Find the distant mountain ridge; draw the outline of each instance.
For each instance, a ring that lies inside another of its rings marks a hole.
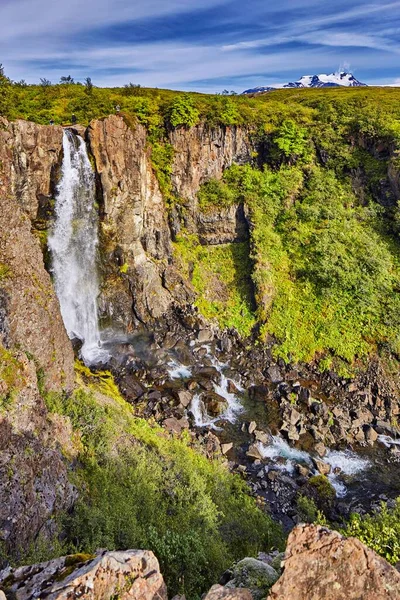
[[[337,73],[313,75],[307,75],[303,76],[298,80],[294,82],[290,82],[282,86],[284,88],[312,88],[335,87],[365,87],[368,85],[357,80],[353,74],[343,71]],[[268,86],[261,86],[253,88],[244,91],[243,94],[253,94],[272,91],[279,88]]]

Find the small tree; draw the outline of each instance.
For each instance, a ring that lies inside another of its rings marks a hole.
[[[48,87],[51,86],[51,81],[45,78],[40,78],[40,85],[44,87]]]
[[[188,94],[184,94],[178,96],[174,99],[167,112],[168,117],[170,124],[174,127],[184,126],[191,127],[198,123],[199,117],[199,112],[193,104],[192,98]]]
[[[74,83],[74,79],[69,75],[67,76],[62,76],[60,79],[60,83],[65,84],[72,84]]]
[[[85,90],[89,95],[92,91],[94,86],[93,85],[92,81],[90,77],[86,77],[84,81],[84,86],[85,84],[86,90]]]

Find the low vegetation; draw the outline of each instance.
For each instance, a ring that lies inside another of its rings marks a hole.
[[[215,246],[202,246],[195,235],[181,234],[174,246],[175,254],[182,271],[191,282],[198,295],[196,304],[202,313],[209,319],[216,319],[222,329],[234,327],[241,335],[246,336],[250,334],[256,322],[254,311],[254,305],[252,288],[250,276],[251,268],[251,262],[249,256],[249,248],[247,243],[234,243]]]
[[[283,537],[279,527],[260,509],[249,495],[245,484],[239,477],[231,475],[225,466],[217,461],[211,461],[190,446],[187,438],[172,438],[159,427],[134,417],[128,404],[121,398],[109,372],[93,373],[78,363],[78,388],[71,396],[48,394],[46,400],[49,409],[70,419],[76,436],[80,459],[72,479],[81,493],[72,514],[65,517],[63,525],[65,539],[63,552],[92,552],[101,546],[110,549],[143,547],[153,550],[159,559],[170,594],[185,593],[188,599],[196,598],[220,577],[221,573],[236,560],[272,547],[281,547]]]
[[[348,524],[342,532],[346,535],[356,537],[392,564],[400,563],[400,498],[397,499],[393,508],[388,508],[387,504],[382,501],[380,509],[371,514],[362,516],[358,514],[352,514]]]

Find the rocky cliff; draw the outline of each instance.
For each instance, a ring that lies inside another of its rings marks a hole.
[[[14,552],[17,544],[24,548],[39,534],[50,535],[54,528],[50,518],[57,512],[70,508],[76,495],[67,478],[68,464],[61,454],[69,454],[71,432],[64,421],[48,415],[42,394],[71,390],[74,384],[73,349],[65,331],[50,276],[45,267],[47,230],[53,214],[56,187],[59,180],[62,157],[62,127],[42,126],[23,121],[9,122],[2,118],[0,122],[0,380],[0,535],[9,551]],[[90,148],[96,173],[99,209],[101,217],[101,248],[102,290],[100,305],[103,321],[128,332],[138,324],[160,318],[175,303],[184,304],[193,299],[193,291],[174,266],[167,208],[152,168],[145,129],[139,124],[132,128],[121,117],[111,116],[101,121],[93,121],[87,130],[78,126],[78,132],[85,137]],[[223,169],[235,160],[249,160],[250,148],[245,132],[234,129],[212,131],[199,127],[170,134],[175,148],[173,179],[176,193],[184,195],[195,227],[196,193],[201,182],[211,176],[221,176]],[[203,230],[215,233],[225,216],[214,216],[212,224],[205,224]],[[236,211],[228,218],[229,226],[235,228]]]
[[[70,432],[62,422],[50,422],[38,385],[42,392],[70,390],[73,385],[73,351],[63,325],[58,303],[49,275],[45,269],[39,241],[31,232],[32,224],[37,218],[43,200],[51,195],[52,175],[58,166],[61,148],[62,128],[41,127],[21,121],[10,124],[1,119],[0,126],[0,532],[0,537],[7,550],[16,550],[17,545],[24,549],[37,534],[50,535],[55,526],[50,519],[56,512],[70,507],[74,497],[72,486],[68,482],[67,469],[60,450],[60,440],[69,437]]]

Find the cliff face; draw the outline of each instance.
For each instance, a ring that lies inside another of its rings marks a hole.
[[[88,130],[88,138],[100,180],[104,207],[104,217],[102,222],[103,252],[105,260],[105,282],[102,300],[109,317],[126,328],[131,326],[133,316],[132,309],[139,320],[158,317],[166,311],[172,300],[171,295],[162,285],[161,276],[171,254],[169,232],[165,205],[156,180],[151,170],[147,148],[146,131],[138,124],[134,130],[127,126],[121,117],[111,116],[105,120],[92,122]]]
[[[49,275],[44,268],[43,257],[39,242],[31,233],[31,222],[37,218],[41,200],[51,194],[52,174],[59,164],[62,136],[62,128],[42,127],[21,121],[12,124],[2,121],[0,131],[0,264],[4,265],[3,275],[0,281],[2,322],[1,329],[1,343],[6,347],[17,347],[32,354],[38,365],[46,373],[46,385],[48,389],[71,388],[73,381],[73,352],[62,321],[56,296]]]
[[[167,209],[151,165],[145,129],[138,123],[135,128],[129,127],[121,117],[113,115],[101,121],[93,121],[86,132],[99,178],[104,209],[102,224],[102,246],[104,274],[101,307],[104,316],[127,329],[133,326],[133,320],[147,322],[160,317],[176,302],[184,304],[193,298],[190,286],[182,278],[173,263],[170,228]],[[196,194],[201,184],[211,177],[221,178],[224,169],[233,163],[250,161],[252,149],[247,133],[237,128],[211,130],[202,125],[191,129],[179,129],[170,134],[170,142],[174,149],[174,161],[172,167],[172,182],[174,192],[185,209],[184,224],[189,231],[198,233],[203,244],[216,244],[247,239],[247,226],[242,207],[234,207],[205,215],[199,214]],[[177,218],[176,211],[172,211],[172,221]]]
[[[67,469],[61,454],[59,440],[71,434],[62,422],[50,421],[36,380],[41,379],[42,389],[53,390],[71,389],[73,385],[73,353],[71,344],[66,334],[50,277],[44,267],[43,257],[39,242],[31,232],[31,221],[37,218],[41,201],[51,193],[51,174],[59,163],[62,134],[61,128],[41,127],[20,121],[12,124],[2,120],[0,124],[0,538],[9,550],[15,550],[16,542],[24,548],[40,533],[49,535],[53,527],[51,519],[55,512],[69,507],[74,497],[67,475]]]

